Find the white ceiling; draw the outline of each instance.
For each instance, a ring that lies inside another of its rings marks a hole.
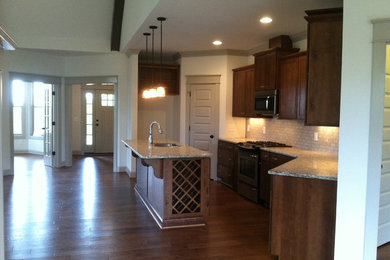
[[[178,52],[221,49],[249,50],[267,42],[269,38],[282,34],[286,34],[292,36],[302,34],[306,30],[307,24],[303,17],[305,16],[304,10],[316,9],[342,6],[342,0],[158,0],[142,0],[146,2],[136,0],[126,0],[123,29],[122,36],[127,42],[122,41],[122,52],[131,49],[145,49],[145,41],[143,32],[149,31],[149,25],[160,25],[155,17],[162,16],[168,17],[163,26],[163,46],[165,52]],[[74,52],[110,52],[110,46],[113,6],[114,0],[0,0],[0,24],[15,40],[20,48],[37,50],[68,55]],[[263,25],[257,21],[264,15],[270,15],[274,20],[273,24]],[[216,39],[220,39],[224,42],[222,46],[216,47],[210,43]],[[160,33],[157,29],[155,43],[158,48]],[[136,16],[136,22],[132,22],[131,18]],[[139,13],[132,9],[140,9]]]
[[[130,47],[136,49],[145,49],[145,38],[142,32],[149,32],[149,25],[158,25],[157,16],[164,16],[168,19],[163,25],[163,42],[164,50],[170,52],[197,51],[201,50],[226,49],[249,50],[265,42],[270,38],[283,34],[294,36],[307,30],[307,23],[304,18],[305,14],[304,10],[317,9],[342,6],[342,1],[338,0],[160,0],[157,5],[144,22],[130,42]],[[272,17],[273,23],[265,25],[259,23],[259,18],[266,15]],[[210,43],[217,38],[223,41],[223,45],[216,47]],[[160,33],[156,31],[156,42],[159,47]]]

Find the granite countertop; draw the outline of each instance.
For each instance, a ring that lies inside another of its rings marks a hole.
[[[294,147],[275,147],[271,148],[262,148],[262,150],[268,151],[285,155],[289,156],[296,157],[296,159],[292,160],[273,169],[269,170],[269,174],[287,176],[309,178],[321,179],[328,180],[337,180],[338,168],[338,155],[330,153],[302,149]]]
[[[243,138],[230,138],[227,137],[223,138],[219,138],[219,140],[230,142],[236,144],[241,143],[239,142],[244,142],[242,143],[249,141],[256,141],[255,139]]]
[[[122,140],[122,144],[123,143],[142,159],[153,159],[176,158],[183,158],[206,157],[210,157],[211,153],[189,146],[180,143],[175,141],[169,140],[156,140],[155,143],[175,143],[181,146],[167,147],[159,147],[152,145],[150,147],[147,140]]]
[[[311,150],[302,149],[294,147],[268,147],[260,149],[293,157],[297,158],[270,170],[268,174],[286,176],[332,180],[337,180],[338,168],[338,155],[330,153]],[[245,138],[220,138],[220,140],[226,141],[237,144],[239,142],[256,141],[256,140]]]

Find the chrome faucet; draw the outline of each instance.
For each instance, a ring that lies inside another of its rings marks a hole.
[[[162,134],[163,132],[160,125],[157,121],[152,121],[154,122],[151,122],[149,129],[149,139],[148,137],[149,144],[153,144],[153,140],[152,131],[153,125],[155,125],[156,124],[158,128],[159,133]]]

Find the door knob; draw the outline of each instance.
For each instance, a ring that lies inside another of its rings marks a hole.
[[[96,124],[96,126],[99,126],[99,124]]]
[[[214,137],[214,135],[210,135],[210,138],[213,139]]]

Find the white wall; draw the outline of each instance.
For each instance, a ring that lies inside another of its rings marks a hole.
[[[379,188],[382,138],[384,79],[385,66],[384,43],[374,45],[379,48],[373,52],[373,26],[370,22],[371,19],[380,18],[390,18],[390,2],[381,0],[344,0],[344,7],[342,73],[339,157],[336,229],[335,254],[335,260],[353,259],[357,260],[362,259],[369,260],[376,259],[379,199]],[[373,70],[373,55],[379,66]],[[373,77],[373,71],[379,72],[379,78]]]
[[[2,120],[3,124],[3,131],[2,135],[3,143],[3,151],[2,155],[3,161],[3,169],[6,174],[11,172],[13,167],[13,158],[11,158],[11,139],[12,141],[10,130],[10,117],[11,107],[9,77],[9,72],[29,73],[41,75],[60,76],[64,73],[64,57],[25,50],[17,50],[15,51],[4,51],[4,63],[3,86],[3,109],[4,107]]]
[[[127,129],[128,125],[127,123],[130,101],[128,98],[128,57],[122,53],[111,53],[109,54],[81,55],[82,56],[69,56],[65,57],[65,70],[64,77],[80,77],[103,76],[118,76],[118,82],[117,93],[118,101],[118,125],[117,130],[118,142],[116,145],[117,163],[119,167],[119,170],[126,168],[126,149],[120,140],[122,139],[126,139],[127,135]]]
[[[129,74],[128,83],[128,94],[127,98],[129,101],[129,105],[128,107],[129,111],[127,121],[127,139],[137,139],[137,126],[136,122],[138,121],[138,52],[135,53],[133,53],[129,56],[128,63],[128,76]],[[126,171],[131,177],[135,177],[135,173],[136,167],[135,159],[132,155],[130,149],[127,149],[126,156]]]
[[[3,190],[3,178],[1,173],[0,176],[0,260],[3,260],[5,256],[4,255],[4,221]],[[2,73],[4,66],[3,55],[3,51],[4,50],[0,49],[0,137],[2,137],[2,129],[4,125],[2,120],[1,120],[3,116],[3,97],[2,92],[3,94],[2,88],[3,90],[2,77]],[[0,154],[3,154],[3,146],[2,144],[3,138],[0,138]],[[2,156],[0,156],[0,169],[3,169],[2,162]]]
[[[82,149],[81,144],[81,85],[72,85],[72,152],[76,154],[80,153]]]
[[[186,76],[195,75],[221,75],[220,86],[220,91],[219,102],[220,106],[219,111],[219,137],[245,137],[245,118],[232,118],[232,88],[233,84],[232,73],[232,69],[242,66],[248,65],[248,56],[242,56],[216,55],[218,56],[183,57],[182,57],[180,61],[181,67],[180,78],[180,141],[185,143],[186,137],[186,130],[185,125],[187,112],[186,111]]]

